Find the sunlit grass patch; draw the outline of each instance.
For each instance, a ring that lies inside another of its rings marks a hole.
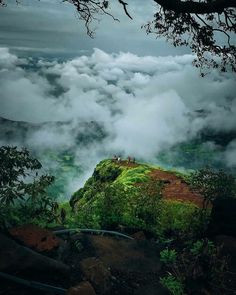
[[[146,165],[140,165],[140,166],[133,168],[126,168],[122,171],[121,175],[117,178],[116,182],[118,182],[126,186],[132,186],[137,183],[146,182],[147,182],[149,178],[148,173],[151,172],[151,168]]]

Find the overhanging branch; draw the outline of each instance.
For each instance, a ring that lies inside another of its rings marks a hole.
[[[155,0],[153,1],[160,5],[165,9],[173,11],[177,13],[188,13],[201,14],[218,13],[222,13],[225,9],[230,8],[236,8],[236,0],[218,0],[206,2],[185,1],[179,0]]]

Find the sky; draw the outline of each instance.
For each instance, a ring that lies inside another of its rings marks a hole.
[[[57,150],[70,148],[74,151],[76,162],[83,167],[85,173],[78,179],[69,184],[71,192],[83,183],[91,173],[98,161],[115,153],[120,153],[125,157],[130,155],[147,162],[155,163],[159,152],[195,138],[202,131],[209,129],[219,132],[236,132],[236,85],[235,73],[219,73],[216,69],[202,79],[198,70],[192,66],[193,57],[188,49],[177,49],[166,43],[163,39],[158,40],[148,35],[139,27],[152,17],[154,7],[150,4],[148,8],[144,7],[144,1],[129,1],[129,13],[136,16],[133,21],[125,16],[120,6],[114,7],[120,22],[115,22],[108,16],[99,23],[94,40],[87,36],[83,25],[78,19],[72,6],[55,0],[28,1],[22,0],[20,5],[16,5],[14,1],[9,1],[7,7],[0,9],[0,116],[12,120],[30,122],[36,124],[46,122],[63,122],[63,124],[43,125],[35,131],[28,134],[26,140],[27,146],[37,149],[51,148]],[[94,140],[89,145],[77,147],[77,138],[82,134],[93,134],[89,126],[84,127],[83,122],[97,122],[105,134],[103,140]],[[232,139],[221,154],[221,158],[228,167],[236,167],[236,139]],[[2,136],[0,142],[5,145],[8,139]],[[213,149],[218,149],[214,142],[208,142]],[[23,144],[18,137],[13,144]]]
[[[17,51],[21,54],[26,55],[28,54],[60,56],[75,56],[86,53],[91,53],[94,47],[102,49],[109,53],[122,51],[135,53],[139,55],[160,55],[179,54],[189,52],[187,48],[183,48],[175,49],[163,40],[158,40],[151,36],[147,36],[145,30],[140,27],[148,21],[152,19],[155,7],[150,0],[147,6],[142,0],[129,1],[129,12],[133,16],[133,20],[129,19],[123,12],[122,6],[118,5],[116,1],[110,1],[114,3],[110,10],[114,12],[114,17],[119,18],[120,22],[114,21],[108,16],[100,17],[100,22],[93,22],[92,27],[97,28],[94,40],[87,36],[83,22],[79,20],[74,8],[71,4],[56,0],[21,0],[18,6],[14,0],[7,0],[8,6],[0,10],[0,42],[2,45]]]

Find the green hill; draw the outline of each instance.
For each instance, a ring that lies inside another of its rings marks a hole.
[[[68,226],[74,226],[113,229],[124,227],[146,230],[156,236],[163,237],[167,237],[175,231],[177,236],[182,236],[193,235],[194,229],[198,227],[200,210],[202,202],[202,197],[191,191],[186,181],[187,176],[174,171],[165,171],[160,168],[145,164],[133,163],[129,163],[126,161],[117,162],[112,160],[102,160],[96,167],[92,175],[85,184],[84,187],[75,192],[71,198],[70,203],[76,213],[71,215],[68,204],[63,205],[67,212]]]

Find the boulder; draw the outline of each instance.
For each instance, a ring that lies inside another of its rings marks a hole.
[[[27,224],[28,225],[18,226],[20,227],[15,227],[9,230],[10,235],[22,243],[26,246],[40,252],[46,252],[51,251],[59,247],[60,241],[51,231],[44,229],[40,228],[40,227],[35,225]]]
[[[90,246],[94,249],[94,256],[98,257],[104,264],[108,268],[115,271],[120,272],[126,273],[128,276],[128,273],[138,272],[142,276],[146,276],[149,272],[158,273],[161,271],[161,265],[159,255],[159,249],[155,243],[148,240],[138,240],[121,239],[109,237],[101,236],[89,236],[89,242]]]
[[[30,249],[20,245],[10,238],[0,233],[0,271],[5,271],[11,273],[17,271],[17,272],[27,270],[27,272],[39,271],[45,273],[53,273],[58,275],[60,274],[64,276],[68,274],[70,270],[68,266],[60,262],[42,255]]]
[[[66,295],[96,295],[95,291],[91,284],[87,281],[83,282],[82,282],[76,286],[72,287],[67,291]]]
[[[104,265],[101,260],[98,259],[94,257],[88,257],[90,258],[83,259],[80,263],[80,268],[84,276],[93,286],[98,293],[103,294],[107,293],[111,286],[111,275],[110,270],[106,267]]]

